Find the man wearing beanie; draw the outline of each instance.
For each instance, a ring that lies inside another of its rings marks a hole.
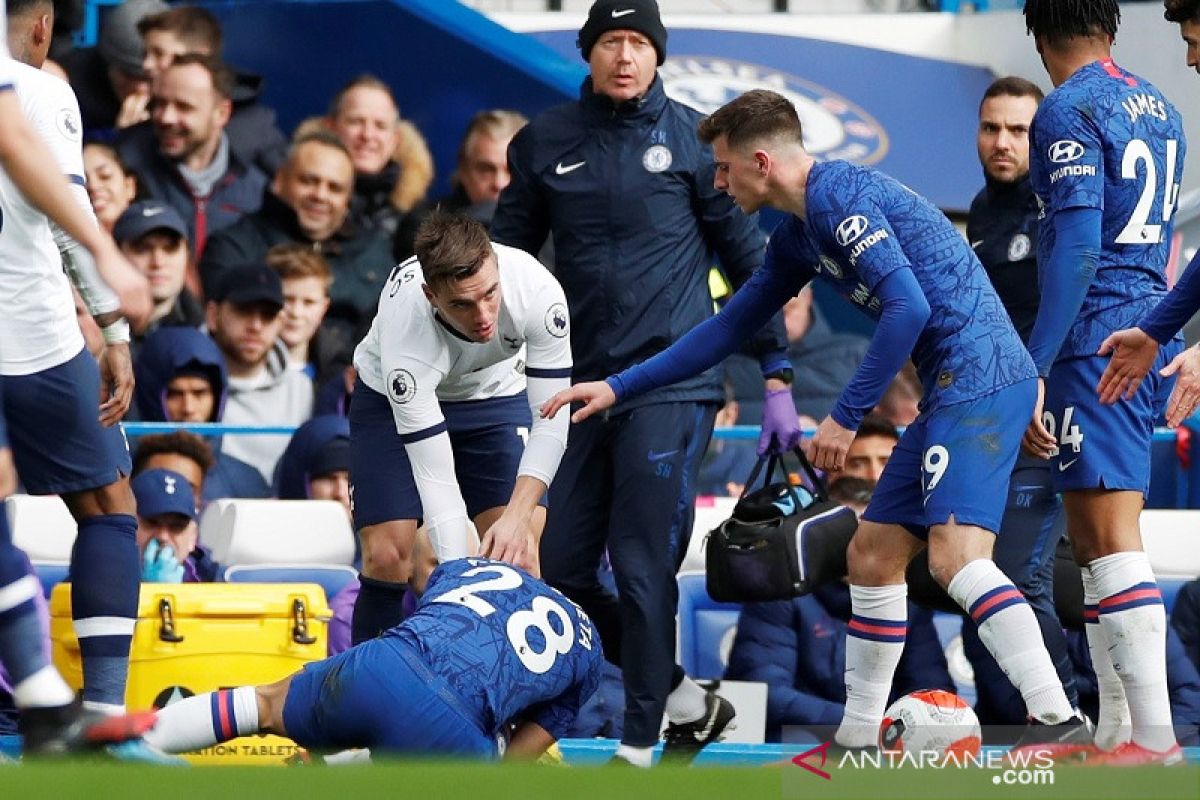
[[[762,261],[764,240],[755,223],[713,187],[715,167],[710,149],[697,139],[698,112],[668,98],[655,68],[665,60],[668,35],[654,0],[596,0],[577,40],[590,72],[577,101],[547,110],[516,135],[508,151],[512,181],[501,196],[491,232],[495,241],[536,253],[552,235],[557,273],[571,307],[574,381],[600,380],[656,353],[713,314],[707,273],[716,258],[735,286],[744,283]],[[699,688],[675,662],[676,571],[687,548],[698,469],[723,395],[717,372],[711,371],[613,408],[609,415],[572,426],[567,450],[549,494],[548,522],[541,544],[542,577],[583,607],[598,627],[606,657],[623,669],[626,701],[623,738],[616,759],[649,767],[664,710],[669,718],[663,759],[686,762],[722,733],[735,714],[729,702]],[[788,384],[792,378],[779,316],[751,342],[768,382],[760,451],[797,442],[799,427]],[[619,596],[604,590],[597,578],[598,559],[608,550]]]

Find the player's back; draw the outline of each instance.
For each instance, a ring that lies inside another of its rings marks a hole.
[[[28,202],[6,174],[0,171],[0,341],[4,342],[0,374],[24,375],[56,366],[77,354],[84,346],[75,317],[73,300],[48,218]],[[79,138],[82,133],[73,95],[67,84],[51,75],[19,62],[9,63],[24,116],[56,156],[62,157],[60,150],[74,147],[74,156],[79,159]],[[78,180],[82,181],[82,166],[80,162]]]
[[[930,316],[911,354],[925,389],[921,407],[926,410],[972,399],[1035,375],[1028,355],[983,268],[965,240],[935,205],[884,173],[840,160],[815,164],[809,174],[808,216],[797,257],[802,261],[817,261],[820,277],[833,283],[841,294],[878,320],[882,305],[869,290],[894,270],[906,267],[912,271],[930,307]],[[804,254],[805,245],[816,249],[813,255]],[[793,218],[791,226],[797,229],[800,220]]]
[[[446,680],[473,711],[477,710],[485,730],[496,733],[503,724],[533,709],[535,720],[555,736],[561,736],[579,706],[596,688],[603,658],[601,644],[588,617],[565,596],[512,565],[482,558],[470,558],[444,562],[432,574],[416,612],[386,635],[398,637],[419,649],[433,672]]]
[[[1081,67],[1044,100],[1035,117],[1031,132],[1031,172],[1034,188],[1043,204],[1044,221],[1040,228],[1039,263],[1044,270],[1055,242],[1054,216],[1070,208],[1090,208],[1102,210],[1101,248],[1095,277],[1059,357],[1094,354],[1105,337],[1114,330],[1135,325],[1167,289],[1165,272],[1169,256],[1171,232],[1186,149],[1180,114],[1152,84],[1105,59]]]

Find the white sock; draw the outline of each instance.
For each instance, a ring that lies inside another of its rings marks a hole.
[[[707,694],[705,690],[697,684],[689,677],[685,676],[683,680],[668,696],[666,702],[666,713],[671,722],[677,724],[682,724],[696,721],[705,715],[707,708],[706,702]]]
[[[895,670],[904,648],[907,625],[907,585],[902,583],[875,587],[851,585],[852,615],[847,629],[845,674],[846,700],[843,717],[834,740],[843,747],[864,747],[877,745],[878,731],[892,686]]]
[[[126,707],[122,704],[112,704],[89,700],[83,700],[82,707],[86,710],[98,712],[110,716],[116,716],[126,714]]]
[[[637,767],[648,768],[652,766],[653,747],[636,747],[622,743],[618,747],[615,756],[623,759]]]
[[[977,626],[980,638],[1008,678],[1021,693],[1030,716],[1044,723],[1053,724],[1068,721],[1074,714],[1045,645],[1035,616],[1022,594],[990,559],[977,559],[965,565],[950,582],[947,592],[971,617]]]
[[[18,708],[43,708],[68,705],[74,701],[75,694],[52,665],[47,665],[26,678],[13,688],[13,701]]]
[[[183,753],[200,749],[241,736],[259,733],[258,707],[254,687],[248,686],[201,694],[172,703],[158,712],[155,727],[143,737],[151,745],[169,753]]]
[[[1088,563],[1099,600],[1099,621],[1107,640],[1113,666],[1122,683],[1129,710],[1133,742],[1150,750],[1161,752],[1176,746],[1170,707],[1165,656],[1166,614],[1149,560],[1143,551],[1114,553]]]
[[[1094,735],[1095,744],[1102,749],[1111,750],[1130,740],[1132,733],[1129,710],[1123,685],[1113,666],[1107,636],[1099,620],[1098,609],[1099,599],[1090,567],[1081,567],[1081,573],[1084,591],[1084,621],[1090,656],[1097,677],[1099,700],[1099,714]]]

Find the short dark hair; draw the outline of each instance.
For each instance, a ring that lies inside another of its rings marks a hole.
[[[333,277],[327,261],[322,254],[305,245],[296,243],[286,243],[273,246],[267,251],[266,262],[280,277],[281,281],[292,279],[315,278],[321,280],[327,295],[332,284]]]
[[[53,12],[53,0],[5,0],[6,6],[6,13],[9,18],[14,18],[28,12],[40,10],[44,13]]]
[[[980,108],[982,109],[982,103],[990,98],[1003,96],[1020,97],[1033,97],[1038,105],[1044,98],[1044,92],[1034,83],[1018,76],[1002,76],[992,82],[986,90],[981,100]]]
[[[197,52],[203,51],[215,56],[220,54],[222,46],[222,32],[220,24],[214,15],[204,8],[193,6],[178,6],[162,12],[144,17],[137,22],[138,33],[144,38],[148,32],[161,30],[173,34],[190,48]]]
[[[190,65],[199,65],[209,73],[215,91],[222,97],[226,99],[231,99],[235,87],[236,79],[233,71],[216,56],[197,52],[178,55],[171,63],[169,69]]]
[[[855,434],[855,438],[870,437],[889,438],[895,441],[899,440],[899,434],[895,426],[881,414],[873,412],[864,416]]]
[[[304,132],[294,138],[288,149],[285,162],[281,169],[285,168],[292,160],[301,147],[310,143],[316,143],[340,151],[352,164],[353,158],[347,146],[334,134],[330,131],[319,128]]]
[[[698,136],[705,144],[711,144],[722,135],[726,136],[729,145],[734,148],[765,137],[782,136],[791,138],[802,144],[802,126],[795,107],[784,95],[768,90],[757,89],[746,92],[723,106],[699,123]]]
[[[1071,38],[1095,36],[1099,34],[1115,37],[1120,19],[1120,12],[1117,0],[1026,0],[1023,9],[1027,31],[1051,44],[1055,44]]]
[[[435,211],[421,225],[416,234],[414,249],[421,266],[426,285],[435,290],[445,285],[465,279],[477,273],[493,252],[487,229],[479,222],[467,216],[443,211]]]
[[[843,476],[829,483],[828,488],[829,496],[835,503],[865,505],[871,501],[876,482],[866,478],[851,476]]]
[[[1179,23],[1191,21],[1200,21],[1200,0],[1164,0],[1164,17],[1169,21]]]
[[[137,441],[137,446],[132,462],[132,476],[140,475],[151,457],[162,454],[176,454],[188,458],[198,464],[206,476],[215,463],[212,447],[201,437],[184,429],[165,434],[156,434],[141,436]]]

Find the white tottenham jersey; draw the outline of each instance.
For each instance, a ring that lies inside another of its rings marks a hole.
[[[443,422],[439,401],[455,402],[516,395],[527,387],[518,352],[527,345],[525,372],[532,377],[568,377],[571,364],[568,312],[564,294],[556,279],[534,258],[520,249],[494,244],[500,277],[501,305],[496,335],[487,344],[468,341],[439,317],[423,292],[423,273],[415,256],[394,268],[382,291],[378,311],[368,334],[356,349],[354,363],[365,385],[389,398],[401,436],[423,432]]]
[[[0,170],[0,343],[0,375],[22,375],[42,371],[65,362],[83,350],[84,342],[75,315],[73,298],[48,218],[28,202],[6,175]],[[25,64],[9,61],[24,116],[53,153],[57,164],[47,165],[79,184],[84,181],[81,148],[82,130],[77,100],[67,82]]]
[[[424,522],[439,561],[470,555],[468,518],[456,478],[453,455],[439,401],[450,402],[512,396],[526,389],[533,420],[517,476],[530,476],[549,486],[567,444],[568,414],[558,414],[555,419],[541,419],[538,409],[550,396],[569,385],[571,365],[568,306],[558,281],[536,259],[519,249],[493,244],[499,271],[501,303],[496,334],[488,343],[470,342],[437,316],[423,291],[423,273],[415,257],[394,268],[381,293],[377,314],[370,330],[355,352],[354,362],[365,385],[389,398],[398,434],[404,442],[423,508]],[[522,374],[518,353],[525,347],[527,363]]]

